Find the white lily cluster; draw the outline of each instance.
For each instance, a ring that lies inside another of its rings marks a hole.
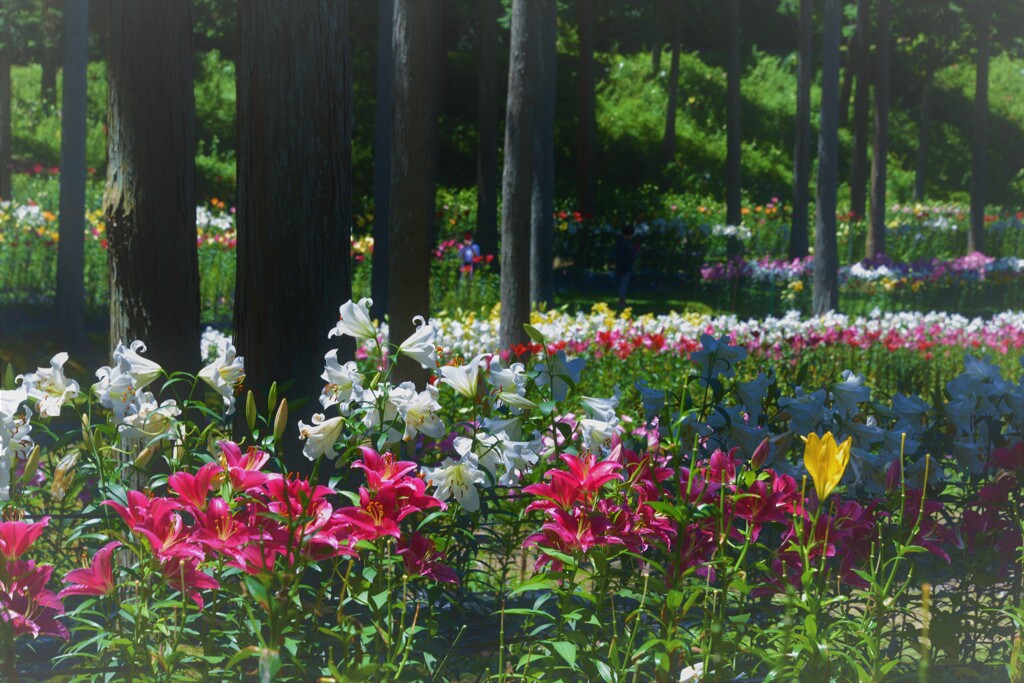
[[[11,472],[14,467],[16,458],[26,458],[33,447],[34,443],[29,434],[32,428],[30,423],[32,415],[31,409],[27,404],[29,391],[23,386],[16,389],[0,390],[0,501],[9,500]]]
[[[233,414],[235,410],[235,396],[245,378],[244,369],[244,358],[236,355],[236,350],[231,340],[223,335],[215,341],[216,347],[213,353],[211,362],[200,371],[198,377],[218,393],[224,402],[227,416]]]

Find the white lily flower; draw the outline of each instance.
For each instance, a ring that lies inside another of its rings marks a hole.
[[[128,411],[118,429],[122,444],[127,450],[132,447],[141,447],[155,440],[164,439],[176,440],[180,436],[175,418],[182,413],[172,398],[158,404],[152,392],[137,392],[132,404],[128,405]]]
[[[458,366],[448,365],[439,368],[442,377],[440,381],[453,387],[457,393],[472,400],[476,400],[478,389],[480,369],[483,365],[484,353],[476,356],[466,364]]]
[[[534,368],[542,373],[536,379],[538,386],[544,386],[551,383],[553,398],[556,402],[564,401],[568,394],[570,380],[574,386],[578,384],[586,362],[584,358],[567,359],[564,349],[559,351],[553,356],[550,369],[547,363],[538,363]]]
[[[438,364],[436,340],[437,334],[437,329],[434,325],[429,323],[421,316],[416,316],[412,321],[417,324],[417,330],[399,346],[398,353],[408,356],[426,368],[437,369]]]
[[[864,385],[865,379],[863,375],[858,375],[849,370],[844,370],[842,374],[843,382],[832,384],[831,389],[835,404],[840,408],[844,416],[856,415],[860,410],[857,404],[870,400],[871,388]]]
[[[362,390],[363,375],[359,373],[355,361],[349,361],[342,365],[337,359],[338,350],[334,349],[325,354],[325,370],[321,376],[327,383],[322,392],[320,402],[325,409],[338,404],[345,406],[352,400],[359,397]]]
[[[0,416],[12,417],[20,405],[28,400],[28,391],[24,385],[16,389],[8,390],[0,390]]]
[[[525,387],[526,381],[525,366],[521,363],[512,363],[507,369],[502,367],[499,356],[495,355],[491,357],[488,380],[498,393],[515,393],[521,396],[525,394]]]
[[[338,335],[350,335],[360,341],[375,340],[377,336],[377,329],[370,317],[369,308],[374,304],[370,298],[363,298],[356,304],[351,299],[340,307],[339,321],[328,334],[328,338]]]
[[[92,386],[92,391],[101,405],[111,410],[114,414],[116,424],[121,424],[128,410],[128,405],[134,401],[136,392],[139,388],[136,384],[136,379],[130,373],[130,366],[125,359],[120,358],[111,366],[103,366],[95,372],[99,381]]]
[[[435,439],[441,439],[445,434],[445,426],[437,413],[442,408],[437,400],[438,391],[435,386],[428,385],[424,391],[416,393],[411,382],[407,382],[393,389],[390,396],[405,424],[403,440],[408,441],[415,437],[418,432]]]
[[[729,337],[724,335],[718,339],[708,334],[702,334],[700,338],[703,348],[690,354],[690,359],[702,367],[701,378],[702,384],[706,385],[709,380],[720,376],[728,378],[735,376],[735,365],[747,357],[748,353],[746,349],[740,346],[734,346],[729,343]]]
[[[618,430],[618,419],[616,418],[612,421],[606,421],[588,418],[581,418],[579,422],[584,442],[588,450],[596,453],[605,449],[609,444],[612,438]]]
[[[340,416],[327,420],[323,414],[314,414],[310,425],[300,420],[298,424],[300,436],[306,443],[303,448],[303,455],[313,462],[321,456],[326,456],[329,460],[333,460],[338,456],[333,447],[339,439],[345,423],[344,418]]]
[[[522,434],[522,425],[519,417],[514,417],[503,419],[498,419],[489,417],[483,419],[480,426],[483,431],[493,434],[497,434],[502,431],[511,439],[518,440]]]
[[[27,395],[23,387],[16,390],[0,391],[0,501],[9,500],[10,488],[10,473],[14,466],[16,458],[26,457],[35,444],[29,434],[32,428],[31,423],[32,410],[25,402]],[[21,417],[16,414],[19,406],[24,403]]]
[[[502,435],[495,435],[479,432],[473,438],[456,437],[453,442],[454,450],[464,459],[471,458],[478,465],[490,473],[492,482],[498,478],[497,465],[504,464]]]
[[[595,419],[609,422],[613,420],[617,421],[616,409],[619,403],[620,397],[620,393],[616,387],[615,395],[609,398],[600,398],[584,396],[581,400],[588,413]]]
[[[24,387],[30,397],[37,400],[40,414],[49,417],[58,417],[64,403],[77,397],[79,392],[79,385],[75,380],[70,380],[65,376],[63,368],[69,357],[66,352],[61,352],[52,357],[49,370],[41,367],[34,373],[28,373],[23,376]]]
[[[445,501],[452,497],[456,499],[462,507],[471,512],[479,510],[479,495],[475,486],[486,484],[486,475],[477,465],[475,457],[471,455],[457,460],[448,457],[436,468],[422,467],[424,478],[428,485],[436,487],[434,496],[440,500]]]
[[[502,440],[503,454],[503,459],[506,472],[499,478],[498,483],[504,486],[510,486],[518,484],[522,477],[531,471],[538,461],[540,452],[544,446],[544,440],[540,432],[535,431],[532,440],[527,442],[507,440]],[[498,437],[504,436],[502,432]]]
[[[163,370],[160,365],[141,356],[147,349],[146,345],[140,340],[135,340],[126,348],[120,341],[113,354],[113,359],[116,363],[122,358],[127,364],[128,368],[127,372],[134,378],[134,386],[136,391],[143,389],[158,378]]]
[[[198,376],[203,380],[221,396],[226,407],[226,414],[231,415],[235,410],[235,394],[245,378],[243,357],[236,357],[236,350],[230,340],[225,339],[218,348],[217,355],[213,362],[202,369]]]
[[[396,428],[399,416],[394,394],[397,387],[390,387],[386,394],[383,390],[364,390],[360,396],[360,404],[365,410],[362,422],[369,430],[380,429],[386,438],[386,442],[394,443],[402,439],[403,433]],[[413,391],[411,382],[403,383],[403,388],[407,385],[409,390]]]

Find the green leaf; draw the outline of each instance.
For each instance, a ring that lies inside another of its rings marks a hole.
[[[602,680],[611,683],[613,680],[613,672],[610,666],[605,662],[598,660],[594,660],[593,662]]]
[[[577,648],[575,644],[567,641],[559,641],[552,643],[552,646],[557,653],[565,660],[572,669],[576,669],[576,662]]]
[[[530,340],[536,343],[543,344],[545,343],[545,339],[542,333],[530,324],[524,324],[523,326],[526,333]]]

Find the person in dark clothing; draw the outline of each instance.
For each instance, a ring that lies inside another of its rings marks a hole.
[[[621,232],[616,241],[615,250],[615,272],[618,282],[618,308],[621,309],[625,307],[627,291],[637,253],[637,248],[632,242],[635,231],[634,226],[630,224],[623,227]]]

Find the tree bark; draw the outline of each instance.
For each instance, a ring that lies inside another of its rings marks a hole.
[[[11,120],[12,95],[11,78],[11,59],[12,51],[8,45],[8,39],[0,35],[0,200],[10,200],[12,196],[11,178],[12,168]]]
[[[825,0],[824,13],[822,65],[822,87],[819,131],[816,215],[815,264],[813,281],[812,310],[815,315],[823,315],[829,311],[838,309],[838,260],[836,230],[838,167],[839,53],[842,19],[842,0]]]
[[[984,221],[987,160],[987,122],[989,110],[988,101],[988,83],[990,48],[990,20],[987,4],[982,4],[982,14],[977,27],[976,81],[973,120],[970,224],[968,236],[968,253],[983,252],[985,247]]]
[[[195,219],[195,161],[192,4],[189,0],[167,0],[157,3],[138,3],[127,0],[111,0],[108,106],[108,161],[104,211],[109,246],[110,298],[110,347],[140,339],[149,346],[149,356],[169,371],[197,371],[199,360],[199,287]]]
[[[423,28],[429,24],[432,7],[421,0],[396,0],[393,24],[394,81],[392,121],[391,179],[389,285],[389,318],[390,342],[400,344],[415,331],[414,316],[430,316],[429,282],[431,253],[430,218],[434,212],[434,198],[431,194],[431,177],[430,158],[432,109],[430,87],[431,43]],[[427,380],[427,373],[411,359],[405,358],[395,364],[392,376],[394,382],[409,380],[421,384]]]
[[[530,305],[529,288],[531,194],[533,178],[533,137],[539,52],[537,44],[541,4],[533,0],[512,0],[511,47],[506,115],[505,158],[502,187],[501,310],[499,344],[503,350],[528,341],[523,325],[529,322]]]
[[[742,220],[741,171],[741,71],[740,38],[741,23],[740,18],[740,0],[727,0],[728,27],[727,46],[727,143],[726,176],[726,188],[727,222],[731,225],[740,225]]]
[[[62,127],[59,225],[60,237],[58,244],[57,277],[53,329],[67,344],[77,346],[84,340],[84,254],[86,159],[86,93],[87,81],[89,0],[65,0],[63,20],[63,71],[61,123]]]
[[[861,220],[866,216],[867,202],[868,160],[867,150],[870,96],[870,57],[868,36],[870,17],[870,0],[857,0],[857,26],[855,36],[855,44],[857,71],[854,105],[853,138],[853,146],[851,164],[851,195],[850,212]]]
[[[394,69],[393,56],[393,28],[394,0],[379,0],[377,23],[376,89],[374,147],[374,225],[373,230],[374,246],[371,277],[371,291],[373,303],[371,316],[382,321],[387,313],[389,277],[388,278],[390,243],[389,216],[391,171],[390,167],[392,123]]]
[[[478,55],[478,80],[479,84],[477,118],[477,231],[476,240],[483,254],[496,254],[498,241],[497,218],[498,121],[497,64],[497,45],[499,0],[481,0],[479,4],[480,16]]]
[[[914,202],[923,202],[925,197],[925,186],[929,140],[931,108],[931,94],[934,78],[934,69],[930,61],[926,65],[926,71],[922,87],[918,128],[918,145],[915,175]]]
[[[430,114],[427,133],[429,142],[429,192],[431,200],[428,216],[430,243],[434,246],[440,239],[440,229],[436,209],[436,196],[440,166],[441,143],[439,133],[439,122],[444,110],[447,74],[447,49],[445,38],[447,0],[420,0],[429,4],[428,28],[429,58],[433,62],[428,70]]]
[[[793,211],[789,247],[789,257],[793,259],[807,257],[809,244],[809,188],[811,167],[812,128],[810,114],[811,105],[810,98],[813,75],[813,0],[800,0],[797,81],[796,137],[794,151],[794,190]]]
[[[889,113],[890,31],[890,0],[879,0],[878,11],[877,56],[875,87],[874,131],[871,174],[871,197],[870,222],[866,243],[866,256],[870,258],[885,253],[885,223]]]
[[[578,15],[580,39],[579,56],[579,92],[578,109],[579,113],[577,163],[577,200],[578,210],[588,216],[596,213],[596,170],[597,166],[596,151],[595,76],[593,53],[593,0],[578,0]]]
[[[539,65],[538,71],[534,135],[534,168],[531,205],[531,236],[530,299],[535,304],[553,305],[554,300],[553,294],[554,182],[554,133],[557,68],[556,34],[557,30],[557,12],[555,0],[529,0],[541,4],[538,37]]]
[[[857,38],[856,33],[846,42],[846,54],[842,69],[842,84],[840,93],[839,122],[840,127],[845,126],[848,120],[848,112],[857,69],[856,56],[854,47],[856,44]]]
[[[272,382],[295,382],[286,392],[288,399],[314,398],[320,392],[324,355],[333,345],[326,335],[337,319],[339,305],[351,297],[350,243],[352,94],[348,42],[348,2],[313,0],[295,3],[284,0],[248,0],[239,4],[240,47],[237,71],[238,155],[238,207],[237,290],[234,321],[236,344],[246,363],[246,386],[255,392],[260,406]],[[312,465],[301,456],[292,431],[283,458],[290,471],[310,472]],[[351,357],[355,351],[351,344],[340,348],[339,358]]]

